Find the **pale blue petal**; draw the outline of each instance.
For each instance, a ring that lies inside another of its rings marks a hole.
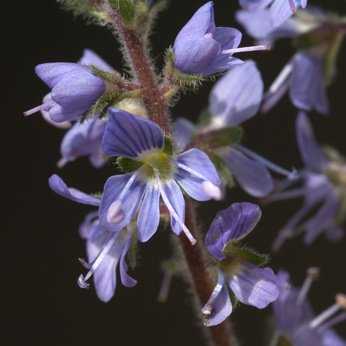
[[[184,118],[178,118],[173,125],[173,136],[176,147],[179,152],[183,151],[190,143],[192,139],[192,137],[196,129],[195,130],[195,125],[191,122]]]
[[[217,121],[226,125],[237,126],[255,115],[259,109],[263,95],[263,84],[261,76],[254,62],[248,61],[236,66],[232,69],[216,83],[210,95],[209,104],[210,111]]]
[[[100,199],[95,197],[91,195],[86,194],[78,190],[73,188],[69,188],[61,178],[57,175],[52,175],[49,179],[49,185],[52,190],[58,194],[63,197],[71,200],[75,202],[88,205],[97,206],[100,204]]]
[[[145,190],[141,204],[139,208],[139,212],[137,220],[138,237],[141,242],[146,242],[154,235],[158,228],[160,219],[160,192],[158,188],[154,185],[148,183]]]
[[[241,302],[248,305],[254,306],[260,309],[267,307],[271,303],[275,301],[279,296],[279,289],[277,283],[277,279],[273,271],[269,267],[261,268],[250,264],[246,264],[243,268],[237,275],[233,275],[230,280],[229,283],[230,288]]]
[[[253,196],[258,197],[264,197],[271,193],[274,187],[273,180],[267,168],[261,163],[247,157],[242,153],[236,149],[230,148],[227,154],[224,155],[225,162],[241,187],[248,193]]]
[[[120,273],[120,277],[122,284],[126,287],[134,287],[137,283],[137,281],[128,274],[128,267],[126,263],[126,256],[129,250],[129,248],[131,244],[131,236],[129,236],[129,238],[125,243],[123,250],[122,248],[122,253],[120,259],[119,267]]]
[[[99,56],[96,53],[89,49],[85,49],[81,58],[78,63],[82,65],[90,66],[94,66],[97,68],[106,72],[114,72],[114,69],[106,62]]]

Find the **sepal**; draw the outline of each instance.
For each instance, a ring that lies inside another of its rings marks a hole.
[[[121,16],[126,24],[131,24],[134,20],[136,13],[136,5],[134,0],[108,0],[110,4]]]
[[[209,151],[208,150],[208,155],[213,163],[221,178],[224,184],[230,188],[232,188],[235,186],[235,182],[233,176],[227,166],[223,158],[213,152]]]
[[[127,173],[132,172],[137,170],[138,169],[142,166],[142,163],[136,160],[130,158],[124,157],[118,157],[115,161],[115,165],[122,171],[120,172]]]
[[[239,262],[249,262],[257,266],[263,266],[269,263],[270,258],[269,256],[265,254],[261,254],[250,248],[245,246],[241,246],[238,241],[232,241],[225,247],[224,252],[226,259],[225,261],[227,262],[227,258],[231,258],[233,262],[235,257]]]
[[[277,344],[276,342],[275,346],[295,346],[284,336],[280,336],[278,339]]]

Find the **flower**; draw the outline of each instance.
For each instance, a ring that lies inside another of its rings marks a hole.
[[[137,224],[139,241],[145,242],[150,239],[157,230],[160,217],[160,196],[170,214],[172,230],[178,235],[183,231],[193,244],[194,239],[184,223],[185,203],[181,188],[191,197],[199,201],[205,201],[212,198],[217,199],[221,198],[220,181],[219,177],[214,166],[205,153],[197,149],[191,149],[175,156],[165,151],[164,144],[165,140],[162,130],[154,123],[142,117],[135,116],[127,112],[110,108],[109,113],[109,118],[104,135],[102,146],[105,153],[110,156],[119,156],[129,159],[137,169],[129,173],[110,177],[105,184],[100,207],[100,222],[114,231],[124,228],[130,221],[138,210]]]
[[[183,231],[193,244],[195,239],[184,223],[185,213],[185,202],[181,188],[191,197],[199,201],[221,198],[220,179],[214,166],[205,153],[197,149],[191,149],[180,154],[175,157],[170,153],[165,152],[163,132],[156,124],[142,117],[133,115],[124,111],[110,108],[109,117],[103,137],[102,148],[103,152],[110,156],[122,156],[129,165],[136,169],[126,174],[112,176],[106,181],[101,201],[97,198],[68,187],[56,174],[49,179],[50,186],[54,191],[62,196],[83,204],[100,205],[99,210],[100,224],[108,230],[116,233],[125,228],[132,220],[137,212],[138,239],[143,242],[148,241],[158,229],[160,218],[160,196],[171,216],[171,228],[178,235]]]
[[[280,272],[278,275],[281,287],[281,292],[279,297],[273,304],[273,308],[276,325],[277,335],[283,340],[287,340],[293,346],[341,346],[346,343],[330,328],[338,323],[346,320],[346,313],[341,313],[332,318],[338,311],[345,308],[345,296],[339,294],[336,299],[336,303],[316,317],[307,299],[308,292],[313,282],[316,278],[319,271],[315,268],[310,268],[306,278],[301,288],[297,288],[291,285],[289,281],[289,275],[285,272]]]
[[[273,25],[273,18],[279,18],[279,14],[272,16],[269,9],[247,10],[239,11],[236,18],[244,26],[248,33],[263,43],[272,44],[278,38],[287,38],[294,39],[295,45],[298,49],[297,53],[291,58],[274,81],[265,96],[262,107],[262,112],[269,112],[288,91],[293,105],[301,110],[308,111],[315,110],[322,114],[329,114],[329,102],[326,89],[335,76],[337,56],[344,36],[342,25],[342,19],[335,15],[329,15],[316,8],[309,8],[298,13],[296,17],[288,19],[280,26]],[[307,4],[302,2],[302,8]],[[281,0],[276,3],[285,3]]]
[[[262,108],[263,113],[269,111],[281,98],[288,90],[292,102],[296,108],[306,111],[310,111],[315,110],[322,114],[329,114],[329,102],[326,89],[325,73],[324,69],[325,65],[324,57],[312,52],[307,51],[305,52],[296,53],[292,59],[284,68],[272,85],[265,97]]]
[[[227,70],[231,67],[242,62],[242,61],[231,56],[237,52],[267,49],[268,48],[263,46],[243,48],[238,48],[242,36],[240,32],[236,29],[228,27],[215,27],[213,2],[210,1],[197,10],[185,26],[181,29],[176,38],[173,47],[175,67],[180,71],[188,74],[209,75]]]
[[[91,70],[91,66],[95,66],[107,72],[112,71],[111,67],[100,58],[93,52],[86,49],[79,63],[48,63],[37,65],[35,71],[39,78],[49,86],[51,92],[43,98],[42,104],[24,113],[24,115],[28,116],[40,111],[45,119],[54,125],[67,128],[69,121],[77,120],[83,115],[88,112],[94,103],[103,95],[106,90],[106,84],[102,79],[94,75]]]
[[[119,266],[120,279],[123,285],[127,287],[132,287],[136,285],[137,281],[127,274],[128,268],[126,262],[126,258],[131,242],[131,237],[132,233],[130,229],[126,228],[117,233],[111,232],[100,225],[96,212],[89,213],[80,227],[80,234],[82,238],[86,240],[86,247],[88,262],[81,261],[89,271],[85,276],[79,275],[78,283],[81,288],[89,288],[87,281],[93,275],[97,295],[101,301],[108,302],[113,296],[115,292],[117,279],[117,267]]]
[[[279,289],[277,283],[277,279],[273,271],[267,267],[263,268],[255,265],[245,258],[237,254],[237,246],[235,243],[242,239],[252,231],[261,217],[261,210],[257,205],[250,203],[234,203],[228,208],[218,213],[212,223],[207,233],[205,240],[205,244],[209,252],[216,260],[220,261],[220,268],[218,271],[218,281],[208,301],[202,309],[202,312],[206,319],[206,326],[214,326],[224,321],[232,312],[232,304],[230,299],[228,290],[231,290],[240,302],[262,309],[277,299],[279,295]]]
[[[300,8],[304,8],[308,5],[306,0],[301,1],[293,0],[240,0],[239,2],[243,9],[237,12],[236,15],[237,20],[243,25],[248,33],[255,38],[266,41],[270,41],[279,37],[290,37],[299,31],[298,26],[295,21],[290,18]]]
[[[227,128],[235,127],[240,125],[257,114],[263,98],[263,81],[254,61],[247,61],[242,64],[234,67],[231,71],[227,72],[215,85],[212,90],[209,99],[209,106],[210,120],[207,125],[196,128],[189,121],[178,119],[175,125],[174,137],[178,147],[182,149],[191,141],[193,136],[206,136],[213,133],[218,137],[218,131]],[[292,177],[292,173],[270,162],[242,145],[232,144],[215,151],[223,160],[241,187],[248,193],[256,197],[263,197],[272,192],[274,185],[269,169],[282,175]]]
[[[275,201],[301,197],[304,197],[304,203],[301,209],[297,213],[293,215],[280,232],[274,244],[275,250],[279,249],[285,240],[300,230],[305,230],[305,235],[304,240],[306,244],[311,244],[323,231],[329,239],[335,240],[340,239],[344,233],[337,220],[338,214],[344,194],[343,189],[345,169],[344,163],[329,159],[317,143],[312,130],[311,125],[306,115],[301,112],[298,116],[296,122],[296,134],[299,148],[305,167],[298,175],[299,179],[288,182],[283,182],[281,191],[274,193],[268,200]],[[302,181],[303,186],[298,188],[289,189],[293,183]],[[316,212],[310,218],[306,219],[307,215],[316,209],[318,208]]]
[[[63,166],[67,163],[73,161],[78,158],[84,156],[88,156],[92,165],[96,168],[101,167],[105,162],[105,156],[102,151],[101,146],[101,142],[106,124],[106,120],[95,118],[87,119],[82,122],[76,122],[71,129],[67,131],[61,143],[60,151],[62,157],[58,163],[59,168]]]

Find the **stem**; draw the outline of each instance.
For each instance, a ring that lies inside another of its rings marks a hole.
[[[191,245],[185,236],[181,236],[180,240],[190,273],[191,274],[192,284],[199,299],[201,307],[208,301],[208,300],[214,287],[214,283],[207,269],[207,262],[205,257],[204,250],[201,245],[202,243],[200,238],[195,246],[191,246]],[[208,328],[210,332],[214,344],[218,346],[230,346],[235,345],[233,338],[234,333],[230,324],[227,320],[217,326]],[[197,215],[194,203],[190,200],[186,200],[186,224],[196,237],[198,237]]]
[[[102,2],[102,7],[109,16],[113,26],[119,34],[132,67],[134,74],[137,78],[142,90],[142,97],[145,105],[152,120],[156,122],[167,134],[171,134],[168,106],[161,92],[158,84],[149,58],[146,52],[143,42],[135,30],[127,27],[124,23],[120,15],[109,4],[106,0]],[[207,264],[203,248],[200,241],[193,247],[183,234],[180,240],[192,279],[192,283],[201,305],[206,302],[213,290],[214,283],[207,269]],[[233,334],[230,326],[226,321],[216,327],[208,328],[215,346],[230,346],[234,345],[233,338]],[[191,200],[187,200],[186,207],[186,224],[196,236],[198,232],[196,221],[196,213],[194,205]]]
[[[168,134],[170,133],[170,124],[168,107],[160,90],[157,82],[155,76],[150,59],[143,44],[143,42],[141,38],[135,30],[125,25],[123,20],[116,10],[114,10],[107,0],[102,3],[103,10],[108,14],[113,26],[120,37],[120,41],[122,42],[128,59],[133,72],[142,88],[142,97],[145,106],[151,119],[155,122]]]

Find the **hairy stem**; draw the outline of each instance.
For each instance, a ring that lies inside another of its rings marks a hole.
[[[142,95],[143,101],[148,113],[149,117],[154,121],[169,135],[170,129],[170,124],[168,107],[160,90],[153,70],[151,61],[145,48],[142,39],[135,30],[125,25],[123,20],[119,13],[111,7],[107,0],[102,3],[103,10],[108,14],[113,26],[120,38],[125,50],[127,59],[129,62],[134,74],[142,88]]]
[[[197,238],[198,242],[193,247],[183,234],[180,238],[181,243],[191,276],[192,284],[199,299],[201,306],[206,303],[214,287],[214,283],[207,269],[207,262],[202,245],[202,239],[198,239],[199,233],[197,222],[197,215],[195,205],[191,200],[187,200],[186,207],[186,224],[191,231]],[[235,345],[233,333],[230,323],[226,320],[221,324],[215,327],[210,327],[209,330],[214,344],[218,346],[230,346]]]
[[[171,133],[168,105],[164,98],[157,82],[151,62],[148,56],[142,40],[134,30],[124,25],[123,21],[119,14],[109,5],[108,1],[103,1],[103,8],[109,16],[115,29],[120,36],[135,76],[136,76],[143,91],[142,96],[143,100],[151,119],[157,123],[167,134]],[[207,265],[202,246],[201,247],[200,243],[193,247],[183,235],[180,239],[184,254],[191,276],[193,286],[201,304],[205,303],[213,290],[214,283],[207,270]],[[220,325],[209,329],[213,341],[215,346],[230,346],[234,345],[232,339],[232,330],[228,324],[225,322]],[[186,221],[190,230],[197,236],[196,212],[192,201],[187,200]]]

